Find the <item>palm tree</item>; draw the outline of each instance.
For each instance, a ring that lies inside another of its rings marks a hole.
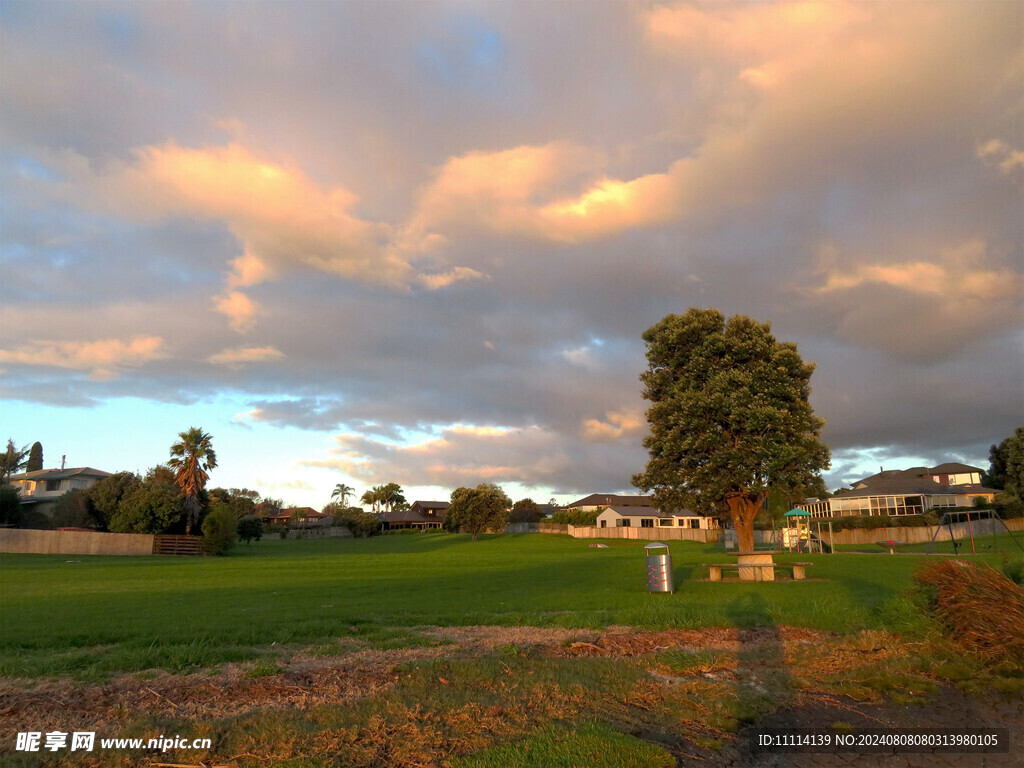
[[[332,500],[333,499],[338,496],[341,507],[346,507],[346,500],[350,495],[354,495],[355,488],[342,483],[337,485],[331,495]]]
[[[192,427],[187,431],[179,434],[180,442],[174,443],[170,449],[171,455],[168,465],[175,470],[175,480],[185,495],[186,517],[186,534],[191,533],[192,526],[197,520],[201,506],[199,495],[204,488],[209,476],[206,470],[216,468],[216,456],[212,446],[212,436],[203,432],[200,428]]]
[[[379,488],[381,503],[387,506],[389,512],[394,511],[396,504],[405,503],[406,500],[399,485],[395,483],[389,483]]]
[[[13,439],[9,439],[5,453],[0,454],[0,484],[5,484],[9,476],[18,472],[26,463],[26,457],[29,453],[28,445],[18,450]]]
[[[362,504],[370,504],[374,513],[378,512],[378,505],[381,500],[380,495],[381,487],[378,486],[366,491],[362,496],[360,500]]]

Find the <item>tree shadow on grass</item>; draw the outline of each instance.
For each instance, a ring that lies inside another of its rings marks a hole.
[[[792,677],[787,667],[781,629],[774,621],[762,596],[754,592],[748,592],[730,603],[726,610],[733,623],[739,630],[739,644],[735,684],[736,707],[735,717],[738,724],[747,725],[787,703],[791,696],[793,685]]]

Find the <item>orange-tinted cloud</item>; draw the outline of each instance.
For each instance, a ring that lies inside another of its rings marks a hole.
[[[124,368],[138,366],[161,357],[162,338],[154,336],[138,336],[126,341],[119,339],[104,339],[93,341],[35,341],[10,350],[0,349],[0,363],[47,366],[78,370],[91,370],[90,378],[94,380],[107,380],[115,378]]]
[[[272,346],[265,346],[261,347],[250,347],[226,349],[207,358],[208,362],[217,364],[234,365],[259,362],[270,362],[284,358],[284,353]]]
[[[254,327],[259,309],[259,305],[245,294],[240,291],[229,291],[228,293],[214,298],[216,310],[228,317],[230,326],[238,332],[246,332]]]

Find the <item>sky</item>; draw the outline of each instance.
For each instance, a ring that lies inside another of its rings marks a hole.
[[[762,320],[816,365],[811,398],[833,456],[825,482],[834,488],[876,471],[955,460],[988,467],[988,450],[1024,422],[1024,6],[1013,1],[705,3],[553,2],[5,2],[0,19],[0,438],[43,443],[45,464],[142,471],[166,460],[178,433],[196,425],[212,435],[218,459],[211,486],[248,487],[291,504],[321,508],[339,482],[358,489],[397,481],[410,499],[447,499],[453,488],[494,481],[515,498],[567,501],[595,492],[630,492],[630,477],[644,468],[643,331],[667,314],[705,306]]]

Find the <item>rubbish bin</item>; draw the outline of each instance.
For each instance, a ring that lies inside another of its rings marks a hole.
[[[653,542],[645,547],[648,592],[674,592],[671,553],[668,545],[661,542]]]

